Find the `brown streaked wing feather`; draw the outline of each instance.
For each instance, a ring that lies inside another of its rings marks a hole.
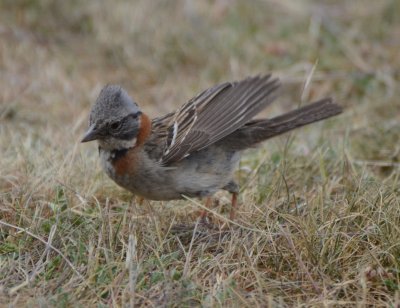
[[[165,143],[165,150],[160,162],[166,165],[178,161],[196,151],[203,149],[230,134],[242,126],[273,101],[280,84],[277,79],[271,79],[270,75],[262,76],[250,77],[241,81],[230,83],[224,83],[213,87],[201,93],[181,107],[174,115],[169,115],[153,120],[153,132],[156,128],[158,134],[157,127],[161,128],[159,123],[162,122],[165,130],[166,126],[168,133],[164,133]]]

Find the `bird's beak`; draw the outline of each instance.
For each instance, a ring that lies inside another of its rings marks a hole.
[[[82,143],[92,141],[97,139],[97,133],[95,129],[95,125],[91,125],[93,126],[90,126],[83,137],[81,141]]]

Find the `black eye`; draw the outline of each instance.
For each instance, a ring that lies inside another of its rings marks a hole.
[[[121,124],[121,122],[117,121],[112,123],[111,122],[110,127],[112,130],[116,130],[120,128]]]

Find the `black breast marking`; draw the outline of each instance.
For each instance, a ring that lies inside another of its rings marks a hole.
[[[122,158],[126,155],[129,149],[127,147],[126,149],[122,149],[116,150],[111,151],[111,155],[110,159],[113,164]]]
[[[126,155],[129,149],[130,148],[124,148],[126,149],[115,150],[111,151],[109,156],[108,159],[111,163],[115,163],[116,162],[122,158]],[[104,151],[104,150],[100,145],[98,148],[99,154]]]

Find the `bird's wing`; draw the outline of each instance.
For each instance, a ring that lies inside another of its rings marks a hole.
[[[160,162],[165,166],[180,160],[194,152],[201,150],[218,141],[240,128],[268,105],[275,99],[280,83],[278,79],[272,79],[270,75],[252,77],[236,82],[229,82],[217,85],[204,91],[189,101],[174,113],[170,113],[162,117],[154,119],[152,124],[153,136],[158,139],[158,144],[163,144]]]

